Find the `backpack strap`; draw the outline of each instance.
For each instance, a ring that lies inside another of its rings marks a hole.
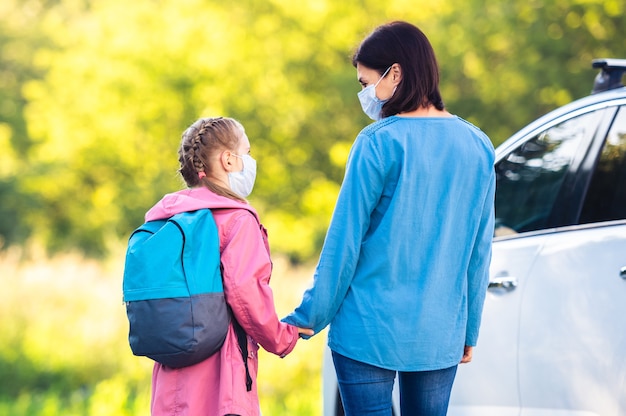
[[[251,391],[252,387],[252,380],[249,371],[247,358],[248,354],[247,341],[247,336],[245,332],[232,313],[231,309],[231,317],[233,325],[241,352],[246,372],[246,385],[247,391]]]

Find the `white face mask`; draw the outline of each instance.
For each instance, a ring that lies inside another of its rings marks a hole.
[[[376,84],[370,85],[365,88],[358,93],[358,97],[362,108],[365,114],[375,121],[379,120],[381,117],[381,113],[383,105],[389,100],[380,100],[376,95],[376,87],[380,82],[384,78],[391,68],[390,66],[383,74],[377,82]]]
[[[228,173],[229,185],[232,191],[243,198],[247,197],[251,194],[256,178],[256,161],[248,154],[241,156],[232,153],[232,155],[242,159],[243,167],[242,171]]]

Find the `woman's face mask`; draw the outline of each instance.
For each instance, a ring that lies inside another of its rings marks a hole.
[[[251,194],[256,178],[256,161],[250,155],[246,154],[242,156],[232,153],[232,155],[242,159],[243,167],[242,171],[228,173],[229,185],[232,191],[243,198],[247,197]]]
[[[389,100],[382,100],[378,99],[376,95],[376,88],[380,81],[384,78],[391,68],[390,66],[383,74],[376,83],[368,86],[362,90],[358,93],[358,97],[362,108],[365,114],[375,121],[379,120],[381,117],[381,113],[383,105]]]

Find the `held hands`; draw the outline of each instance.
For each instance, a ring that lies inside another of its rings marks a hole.
[[[313,329],[303,328],[298,327],[298,333],[302,335],[311,336],[315,335]]]
[[[471,362],[472,358],[473,351],[473,347],[471,346],[467,346],[467,344],[464,348],[464,353],[462,358],[460,362],[462,364]]]

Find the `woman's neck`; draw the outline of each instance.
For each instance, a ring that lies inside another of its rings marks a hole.
[[[426,106],[428,107],[422,106],[419,107],[415,110],[406,112],[402,112],[396,115],[402,117],[452,117],[452,114],[445,110],[439,110],[432,105]]]

